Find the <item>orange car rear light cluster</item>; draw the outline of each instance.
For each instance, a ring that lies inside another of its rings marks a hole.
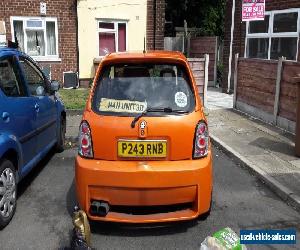
[[[86,121],[83,121],[80,126],[79,131],[79,145],[78,152],[80,156],[88,158],[93,158],[93,148],[92,144],[91,131],[89,125]]]
[[[195,158],[199,158],[207,156],[208,152],[209,142],[209,138],[208,129],[206,124],[204,121],[200,121],[197,126],[196,129],[194,143],[194,150],[193,157]]]

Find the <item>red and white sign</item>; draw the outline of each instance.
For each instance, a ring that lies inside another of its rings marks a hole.
[[[262,20],[264,20],[265,16],[265,0],[242,0],[242,21]]]

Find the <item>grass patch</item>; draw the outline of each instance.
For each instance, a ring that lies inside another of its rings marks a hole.
[[[88,88],[80,88],[78,89],[60,89],[59,92],[58,92],[64,103],[66,109],[77,109],[81,110],[85,107],[88,95],[89,95],[90,89]]]

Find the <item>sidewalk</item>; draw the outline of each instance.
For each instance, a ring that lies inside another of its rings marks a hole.
[[[79,130],[79,126],[82,118],[82,115],[80,111],[76,111],[78,112],[67,112],[66,121],[67,122],[66,137],[67,142],[77,143]]]
[[[207,97],[207,107],[209,110],[214,109],[212,110],[228,108],[233,108],[233,95],[229,95],[225,93],[222,93],[220,88],[216,88],[210,87],[208,88]]]
[[[288,133],[276,127],[266,124],[233,109],[221,108],[230,106],[232,95],[227,95],[227,104],[224,98],[223,93],[219,93],[214,90],[209,90],[208,94],[209,112],[208,120],[209,124],[210,134],[213,144],[223,150],[231,157],[238,161],[242,166],[246,167],[259,178],[285,201],[293,206],[300,212],[300,158],[297,158],[294,153],[294,135]]]

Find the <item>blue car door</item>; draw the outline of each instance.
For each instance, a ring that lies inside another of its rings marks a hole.
[[[0,133],[10,135],[18,141],[19,141],[22,155],[19,156],[21,161],[22,166],[26,166],[35,157],[36,151],[37,139],[35,136],[35,128],[36,112],[34,107],[35,101],[33,97],[28,96],[27,90],[22,80],[18,66],[16,56],[5,56],[0,58]]]
[[[37,66],[30,60],[24,57],[19,57],[19,61],[21,66],[23,70],[24,77],[28,87],[29,93],[35,100],[36,118],[37,140],[37,153],[43,153],[48,150],[54,145],[56,141],[57,125],[57,119],[56,104],[53,94],[52,96],[49,94],[50,90],[50,84],[46,78],[43,75]]]

